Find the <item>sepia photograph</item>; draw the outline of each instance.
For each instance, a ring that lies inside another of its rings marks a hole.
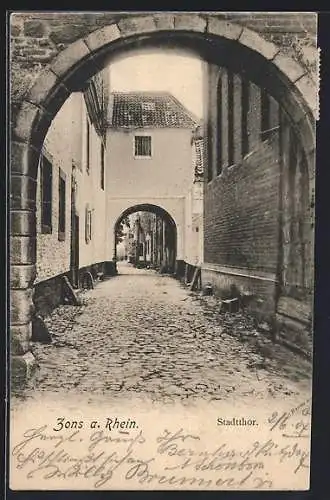
[[[316,123],[319,117],[319,56],[316,12],[36,11],[9,11],[8,28],[10,227],[9,269],[10,273],[10,320],[8,336],[10,367],[9,435],[9,486],[11,490],[64,490],[113,491],[117,490],[304,491],[310,489],[310,462],[312,401]]]

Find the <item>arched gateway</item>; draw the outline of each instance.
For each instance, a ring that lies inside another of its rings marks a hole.
[[[25,379],[34,361],[29,351],[29,341],[31,337],[31,324],[33,285],[35,277],[36,249],[36,217],[35,213],[38,160],[43,142],[52,120],[70,93],[79,90],[85,81],[100,70],[114,57],[132,48],[151,47],[173,47],[184,48],[200,55],[210,67],[206,102],[208,112],[218,106],[213,91],[212,67],[225,68],[232,73],[240,75],[267,91],[279,104],[300,144],[309,183],[307,207],[310,206],[314,179],[315,119],[317,115],[317,91],[316,86],[306,66],[289,56],[286,51],[245,26],[229,22],[216,14],[193,14],[152,13],[148,15],[94,14],[100,17],[98,24],[93,21],[93,14],[73,13],[76,29],[69,30],[70,20],[62,13],[18,14],[11,15],[12,56],[11,61],[12,84],[11,93],[11,247],[10,251],[11,267],[11,314],[10,318],[12,355],[12,379]],[[205,208],[207,225],[212,210],[211,191],[206,191]],[[19,40],[28,37],[30,43],[25,56],[19,46]],[[209,112],[207,132],[213,134],[215,129],[212,116]],[[31,41],[35,39],[39,46],[39,55],[32,53],[36,46]],[[209,170],[213,160],[210,150]],[[309,268],[312,264],[311,256],[308,261]],[[207,236],[204,247],[208,248]],[[38,44],[41,38],[45,45]]]

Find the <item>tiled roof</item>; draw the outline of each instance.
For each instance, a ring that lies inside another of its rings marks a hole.
[[[131,127],[136,128],[184,128],[195,129],[198,124],[197,120],[172,94],[165,92],[113,92],[110,97],[110,126],[114,128],[120,127],[129,128]]]

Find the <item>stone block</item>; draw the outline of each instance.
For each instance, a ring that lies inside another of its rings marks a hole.
[[[11,297],[10,311],[11,325],[23,325],[29,323],[31,319],[34,309],[32,300],[33,294],[33,289],[27,289],[25,290],[11,290]]]
[[[25,211],[21,210],[15,211],[12,210],[10,216],[11,214],[11,236],[36,236],[36,216],[34,212],[29,211],[25,210]]]
[[[314,82],[308,75],[304,75],[303,77],[298,80],[295,84],[298,89],[301,93],[305,101],[313,115],[317,121],[319,117],[319,104],[318,89]]]
[[[78,24],[68,23],[70,24],[65,24],[54,26],[53,25],[49,34],[49,38],[56,44],[61,44],[59,43],[67,44],[71,43],[84,36],[87,30],[86,24]],[[79,19],[77,18],[77,22],[79,23]]]
[[[207,32],[216,35],[232,40],[237,40],[242,32],[243,28],[241,25],[233,23],[223,20],[215,18],[210,16],[208,19]]]
[[[36,277],[36,269],[35,265],[31,264],[32,265],[10,265],[10,285],[11,289],[25,289],[31,287]]]
[[[280,52],[274,58],[272,62],[281,72],[285,74],[288,79],[292,82],[294,82],[301,77],[306,71],[300,64],[290,57]]]
[[[308,116],[305,115],[296,125],[297,129],[299,132],[304,150],[306,155],[315,150],[316,140],[316,124],[315,122],[312,124]]]
[[[10,28],[10,36],[12,37],[16,37],[20,35],[21,31],[21,30],[20,26],[16,25],[11,25]]]
[[[32,87],[29,91],[27,95],[27,100],[35,105],[39,105],[46,101],[48,96],[59,80],[57,76],[52,71],[48,70],[43,70],[39,75],[37,79]]]
[[[160,30],[173,30],[174,28],[174,15],[163,13],[159,14],[155,14],[154,17],[155,24],[157,29]]]
[[[110,43],[120,38],[121,34],[117,24],[111,24],[95,31],[91,33],[85,38],[85,42],[89,48],[90,51],[93,52],[98,50],[104,47]]]
[[[10,352],[11,356],[22,355],[29,351],[30,345],[30,341],[32,337],[32,326],[31,322],[27,324],[15,326],[11,326],[10,331]]]
[[[10,241],[10,260],[11,264],[31,264],[35,263],[36,259],[36,238],[29,236],[11,236]]]
[[[30,37],[41,38],[45,35],[46,31],[46,25],[42,21],[34,20],[29,20],[31,21],[26,21],[24,24],[24,35]]]
[[[36,205],[36,180],[29,177],[25,175],[11,175],[11,184],[10,205],[12,209],[16,210],[20,209],[27,210],[34,210]]]
[[[13,132],[13,138],[23,142],[32,144],[36,149],[40,149],[48,129],[51,123],[51,116],[44,110],[35,106],[35,105],[26,101],[23,101],[20,106],[17,114]]]
[[[54,72],[61,79],[74,68],[74,66],[81,62],[85,58],[90,55],[90,51],[86,44],[82,40],[78,40],[62,51],[53,61],[50,66],[50,70]]]
[[[37,179],[37,174],[40,152],[28,145],[24,143],[20,143],[12,141],[10,145],[10,168],[11,174],[27,175],[34,179]]]
[[[289,83],[288,87],[280,89],[280,86],[278,86],[278,90],[279,90],[281,94],[273,96],[280,101],[282,110],[286,111],[290,118],[293,123],[298,123],[305,117],[307,110],[306,104],[303,100],[301,95],[298,90],[295,84]]]
[[[207,22],[205,18],[204,18],[198,14],[183,14],[179,13],[181,14],[174,15],[174,30],[186,30],[200,32],[204,32],[206,29]]]
[[[267,41],[254,31],[244,28],[239,38],[239,42],[249,48],[257,52],[261,55],[267,59],[271,59],[279,52],[279,48],[271,42]]]
[[[26,382],[30,379],[37,367],[36,360],[31,352],[28,352],[21,356],[12,356],[11,360],[10,371],[10,382],[11,388],[15,390],[24,386]]]
[[[134,18],[130,17],[122,19],[118,22],[118,26],[122,37],[125,37],[143,33],[156,31],[156,26],[155,21],[153,16],[138,16]]]

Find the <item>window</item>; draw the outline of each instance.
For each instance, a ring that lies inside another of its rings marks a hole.
[[[249,82],[246,78],[242,78],[242,117],[241,124],[242,130],[241,128],[242,138],[242,156],[244,157],[249,151],[249,147],[248,124],[249,102]]]
[[[90,125],[88,117],[86,119],[86,171],[88,175],[90,171]]]
[[[65,211],[66,205],[66,185],[65,174],[60,168],[59,171],[59,201],[58,224],[58,239],[62,242],[65,238],[65,215],[66,209]]]
[[[52,233],[52,165],[44,155],[41,155],[40,160],[40,167],[41,201],[41,233],[46,234]]]
[[[85,216],[85,239],[86,243],[89,243],[91,241],[92,237],[92,211],[89,206],[90,205],[86,205]]]
[[[101,157],[101,189],[104,190],[105,174],[105,150],[103,142],[101,142],[101,153],[100,151]]]
[[[228,166],[232,165],[234,162],[234,87],[233,74],[228,72]]]
[[[150,158],[151,156],[151,136],[140,136],[136,135],[134,138],[134,154],[135,158]]]

